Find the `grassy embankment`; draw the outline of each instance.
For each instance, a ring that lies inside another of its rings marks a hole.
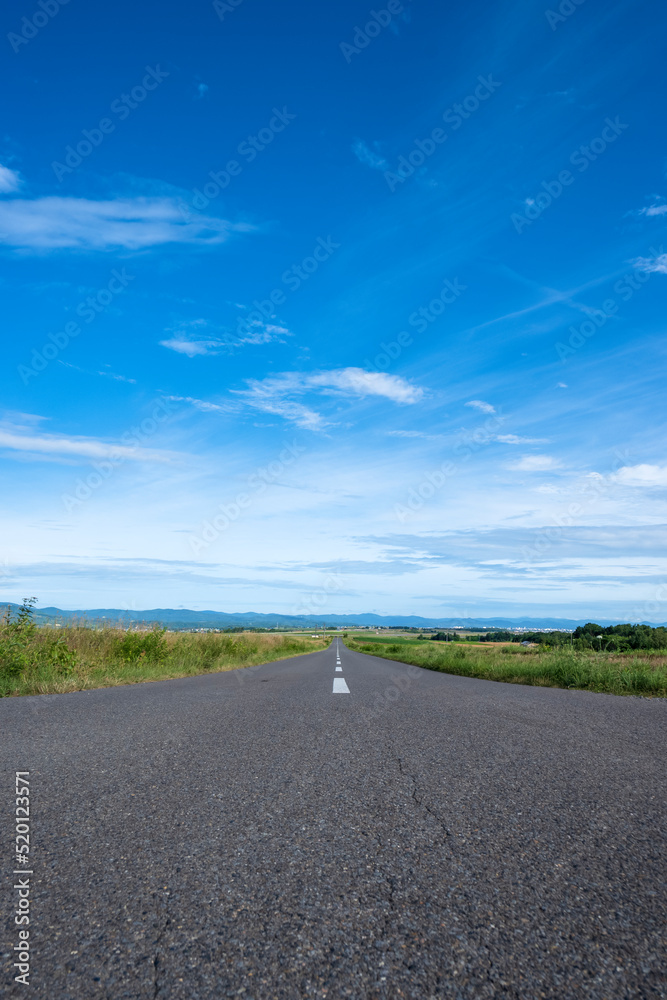
[[[265,634],[165,633],[161,630],[130,632],[108,626],[97,628],[84,625],[59,628],[37,628],[28,621],[22,629],[0,627],[0,696],[50,694],[183,677],[250,666],[323,649],[330,641]]]
[[[477,645],[460,643],[445,644],[441,642],[398,640],[380,643],[375,636],[371,641],[349,637],[346,642],[350,649],[446,673],[504,682],[587,690],[608,693],[667,697],[667,650],[638,650],[626,653],[611,653],[553,648],[521,649],[509,644],[494,648],[495,644],[487,643]]]

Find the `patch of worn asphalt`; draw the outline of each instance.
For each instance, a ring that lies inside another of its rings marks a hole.
[[[11,902],[13,772],[30,770],[33,849],[31,996],[44,1000],[212,1000],[216,998],[408,998],[602,1000],[664,998],[665,987],[665,702],[496,683],[439,674],[349,651],[340,642],[342,673],[351,693],[333,694],[336,642],[328,650],[247,670],[73,694],[0,700],[4,789],[0,803],[3,852]],[[4,930],[5,995],[27,995],[26,987],[12,982],[13,905]]]

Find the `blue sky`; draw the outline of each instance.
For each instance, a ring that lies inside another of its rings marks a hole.
[[[667,13],[659,3],[475,3],[445,6],[406,0],[371,8],[362,2],[270,4],[267,0],[96,5],[21,0],[3,13],[5,114],[0,144],[0,241],[4,339],[0,425],[1,501],[0,599],[16,600],[29,593],[63,608],[109,607],[486,616],[517,613],[667,621],[664,398],[667,184],[662,43]]]

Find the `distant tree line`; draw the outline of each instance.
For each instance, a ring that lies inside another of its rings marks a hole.
[[[594,623],[589,623],[578,627],[572,633],[562,631],[514,633],[507,630],[498,630],[477,635],[465,636],[443,632],[427,635],[419,634],[417,638],[447,642],[457,641],[518,643],[527,642],[550,647],[571,645],[580,650],[589,649],[608,651],[629,651],[635,649],[667,649],[667,628],[658,626],[624,624],[604,627]]]
[[[574,641],[586,647],[597,648],[601,645],[603,650],[662,649],[667,648],[667,628],[660,626],[622,624],[613,626],[601,627],[593,623],[589,623],[576,629],[573,634]],[[601,635],[602,641],[596,638]]]

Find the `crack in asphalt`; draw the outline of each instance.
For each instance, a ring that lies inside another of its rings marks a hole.
[[[406,772],[403,768],[403,763],[401,758],[397,757],[399,771],[403,777],[407,777],[412,783],[412,790],[411,797],[419,807],[420,807],[437,822],[444,834],[444,839],[452,837],[451,831],[439,814],[428,805],[423,798],[418,798],[418,785],[417,778],[413,775]]]
[[[386,895],[387,909],[383,914],[380,932],[376,939],[376,948],[378,943],[388,945],[394,931],[391,925],[392,917],[400,916],[401,908],[396,899],[396,893],[398,878],[394,875],[385,872],[384,881],[388,890]],[[393,961],[388,959],[388,946],[380,949],[383,961],[382,971],[378,972],[375,984],[375,988],[381,991],[384,996],[389,985],[387,980],[391,977],[392,967],[401,967],[411,972],[412,968],[408,955],[394,955]],[[451,832],[442,819],[418,794],[418,783],[416,777],[404,770],[402,758],[396,756],[399,771],[402,777],[409,779],[412,786],[410,798],[438,823],[443,833],[443,840],[452,837]],[[381,836],[376,829],[375,834],[380,850],[383,851],[385,846]]]
[[[153,969],[153,983],[154,989],[153,996],[153,1000],[156,1000],[161,989],[160,981],[159,962],[160,958],[159,953],[159,947],[171,923],[170,917],[166,916],[162,927],[159,932],[155,941],[153,949],[154,953],[152,961]],[[156,912],[159,918],[158,908],[156,905]]]

